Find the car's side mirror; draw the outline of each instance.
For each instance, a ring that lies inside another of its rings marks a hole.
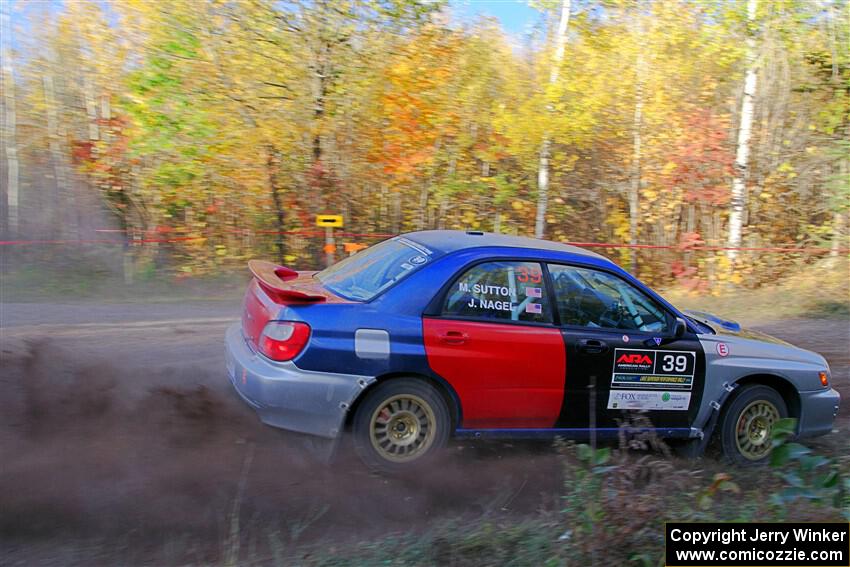
[[[686,333],[687,329],[687,323],[682,318],[678,317],[675,319],[674,334],[675,338],[681,338]]]

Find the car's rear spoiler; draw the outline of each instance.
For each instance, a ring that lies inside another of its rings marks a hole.
[[[264,290],[277,301],[284,303],[301,303],[322,302],[327,300],[327,296],[310,292],[306,290],[299,289],[292,284],[287,284],[286,282],[298,279],[300,274],[294,270],[265,261],[257,260],[250,260],[247,265],[260,286]]]

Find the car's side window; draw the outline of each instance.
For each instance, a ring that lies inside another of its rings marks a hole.
[[[666,333],[669,329],[668,319],[664,309],[653,300],[629,283],[615,276],[602,271],[565,265],[549,264],[549,270],[554,288],[561,324],[587,327],[632,330],[657,333]]]
[[[533,262],[505,261],[493,261],[478,264],[467,270],[453,283],[446,296],[442,310],[443,316],[448,316],[490,320],[544,323],[552,323],[552,313],[545,287],[541,264]]]

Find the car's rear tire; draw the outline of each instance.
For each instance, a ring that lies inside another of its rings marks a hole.
[[[775,422],[788,416],[787,406],[783,398],[776,390],[764,385],[751,384],[740,387],[734,396],[724,408],[720,420],[720,445],[724,456],[733,463],[740,465],[755,465],[764,464],[769,459],[772,448],[772,433]]]
[[[414,378],[397,378],[377,385],[356,409],[352,424],[353,442],[356,453],[370,468],[386,472],[398,472],[419,464],[431,458],[445,446],[450,435],[451,419],[447,404],[440,392],[426,381]]]

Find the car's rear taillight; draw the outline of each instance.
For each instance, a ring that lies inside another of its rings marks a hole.
[[[310,327],[306,323],[283,321],[270,321],[264,328],[259,341],[259,349],[262,354],[275,361],[288,361],[293,359],[301,352],[308,342],[310,334]]]

